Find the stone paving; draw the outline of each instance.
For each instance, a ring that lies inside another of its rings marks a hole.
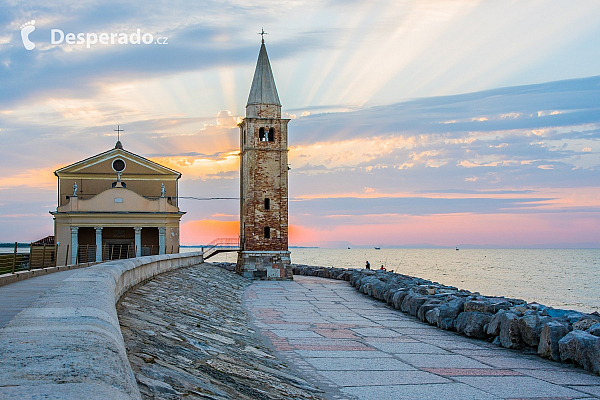
[[[268,341],[279,357],[300,371],[308,381],[325,391],[325,397],[332,399],[362,399],[493,400],[506,399],[517,400],[534,399],[541,400],[600,399],[600,377],[568,366],[492,345],[485,341],[467,338],[423,323],[357,291],[346,282],[306,276],[294,276],[295,281],[256,281],[246,289],[244,303],[253,319],[253,325]]]
[[[43,296],[47,291],[60,285],[63,281],[71,276],[77,270],[68,270],[35,277],[0,287],[0,297],[2,304],[0,308],[0,328],[5,326],[20,312],[32,304],[36,300]]]

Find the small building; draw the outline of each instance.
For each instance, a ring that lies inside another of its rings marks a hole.
[[[182,174],[124,149],[119,140],[113,149],[107,151],[59,169],[54,172],[58,179],[58,209],[53,213],[58,265],[109,260],[156,254],[179,253],[179,224],[183,214],[178,207],[178,181]]]

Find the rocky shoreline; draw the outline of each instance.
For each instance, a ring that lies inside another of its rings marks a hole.
[[[463,335],[488,341],[508,349],[518,349],[560,362],[571,363],[600,375],[600,315],[596,312],[588,314],[571,310],[556,309],[536,303],[529,303],[520,299],[486,296],[419,278],[378,270],[331,268],[295,264],[292,269],[295,275],[315,276],[339,280],[346,280],[360,292],[385,302],[394,308],[444,330],[455,331]]]
[[[161,274],[145,284],[130,291],[121,299],[117,309],[128,358],[135,375],[143,399],[258,399],[265,400],[294,398],[320,400],[322,391],[312,386],[283,364],[263,342],[261,338],[250,326],[250,319],[242,304],[242,296],[245,288],[253,282],[224,269],[232,269],[228,264],[204,264]]]

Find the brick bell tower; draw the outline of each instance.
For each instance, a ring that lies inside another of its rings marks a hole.
[[[248,278],[261,279],[293,280],[288,243],[288,187],[287,126],[289,119],[281,119],[281,106],[263,38],[246,108],[246,116],[240,124],[240,244],[236,272]]]

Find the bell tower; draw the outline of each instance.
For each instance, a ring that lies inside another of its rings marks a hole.
[[[236,272],[248,278],[261,279],[293,279],[288,242],[288,193],[287,126],[289,119],[281,119],[281,106],[263,38],[246,108],[246,116],[240,124],[240,244]]]

